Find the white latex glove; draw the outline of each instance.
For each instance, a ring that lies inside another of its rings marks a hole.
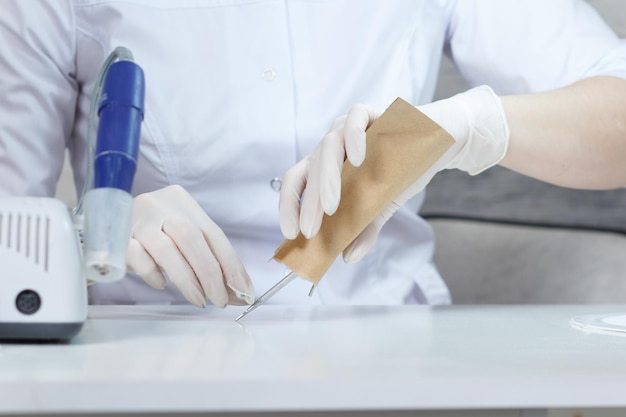
[[[343,251],[345,262],[356,262],[364,256],[376,241],[379,231],[393,213],[415,195],[423,190],[437,172],[449,168],[456,168],[475,175],[496,164],[504,157],[508,146],[510,133],[500,98],[488,86],[481,86],[444,100],[437,101],[417,108],[447,131],[456,142],[419,180],[404,191],[366,227],[362,233]],[[355,105],[346,116],[339,117],[314,151],[289,170],[283,178],[279,206],[281,231],[286,238],[294,239],[300,230],[305,237],[310,238],[319,231],[324,213],[332,215],[338,208],[341,190],[341,171],[346,158],[356,167],[363,162],[366,152],[365,131],[383,112],[363,105]]]
[[[253,286],[243,265],[224,233],[207,215],[197,202],[181,186],[174,185],[155,191],[139,195],[134,199],[133,216],[133,228],[127,255],[127,267],[136,273],[153,288],[162,289],[167,285],[164,272],[194,306],[203,307],[207,305],[207,297],[214,305],[224,308],[227,304],[240,305],[251,304],[255,299]]]

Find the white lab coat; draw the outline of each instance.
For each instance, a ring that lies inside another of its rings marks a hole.
[[[129,47],[147,77],[146,109],[134,195],[174,184],[184,186],[228,236],[242,259],[259,294],[284,275],[284,267],[269,259],[282,240],[278,223],[278,193],[270,184],[315,147],[335,118],[359,102],[383,108],[399,96],[417,105],[432,101],[442,52],[446,49],[470,84],[489,84],[500,94],[547,90],[562,86],[594,74],[626,75],[626,48],[585,2],[565,0],[384,0],[129,0],[2,1],[0,15],[0,195],[52,196],[62,167],[64,148],[69,148],[79,190],[84,180],[86,123],[95,77],[105,57],[118,45]],[[432,262],[433,236],[427,224],[415,214],[422,200],[421,195],[399,210],[384,228],[374,249],[360,263],[349,265],[338,259],[311,298],[306,297],[309,287],[304,281],[294,282],[270,301],[280,303],[373,304],[425,303],[438,304],[450,302],[448,291]],[[119,283],[95,285],[91,293],[93,303],[151,303],[186,302],[172,284],[164,291],[153,290],[133,276]]]

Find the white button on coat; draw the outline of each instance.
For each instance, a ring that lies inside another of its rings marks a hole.
[[[263,70],[262,77],[265,81],[273,81],[276,75],[276,72],[271,68],[267,68]]]
[[[280,178],[274,178],[270,181],[270,185],[272,189],[279,192],[282,186],[282,179]]]

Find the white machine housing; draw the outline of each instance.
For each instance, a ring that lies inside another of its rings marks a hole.
[[[3,268],[0,278],[0,339],[68,340],[80,331],[87,317],[87,285],[82,269],[82,253],[79,239],[74,227],[68,207],[60,201],[52,198],[30,197],[0,197],[0,264]]]

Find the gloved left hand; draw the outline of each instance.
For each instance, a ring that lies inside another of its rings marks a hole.
[[[165,273],[191,303],[199,307],[206,307],[207,297],[217,307],[224,307],[228,304],[239,305],[251,304],[254,300],[254,288],[242,263],[224,232],[215,224],[187,191],[178,185],[172,185],[155,191],[138,195],[134,200],[133,211],[133,228],[127,254],[127,266],[153,288],[162,289],[166,284]]]
[[[449,168],[456,168],[475,175],[496,164],[504,157],[509,143],[509,128],[500,98],[488,86],[481,86],[447,99],[416,107],[447,131],[456,142],[420,179],[405,190],[366,227],[363,231],[343,252],[345,262],[356,262],[366,254],[376,241],[379,231],[393,213],[415,195],[423,190],[437,172]],[[338,207],[341,193],[341,171],[346,158],[355,166],[359,166],[364,160],[366,153],[365,131],[383,112],[365,105],[355,105],[346,116],[339,117],[314,151],[289,170],[284,176],[279,205],[281,231],[286,238],[294,239],[300,231],[308,239],[319,231],[324,213],[332,215]]]

